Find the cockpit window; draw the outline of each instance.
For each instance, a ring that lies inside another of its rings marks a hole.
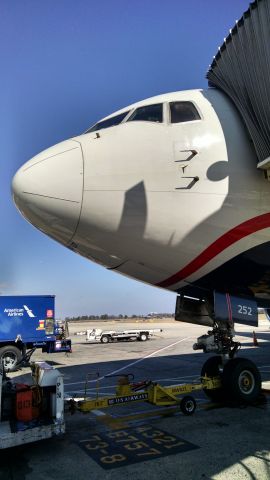
[[[152,105],[149,105],[137,108],[133,113],[128,119],[127,121],[145,121],[162,123],[163,119],[163,104],[156,104]]]
[[[196,108],[193,103],[189,102],[170,102],[170,109],[171,123],[176,123],[192,121],[196,120],[200,120],[200,116]]]
[[[104,129],[110,127],[115,126],[121,123],[125,117],[126,117],[129,112],[130,111],[126,111],[122,113],[108,119],[101,121],[97,123],[85,132],[86,133],[94,132],[98,130]]]

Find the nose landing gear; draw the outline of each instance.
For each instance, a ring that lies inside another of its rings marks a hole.
[[[256,301],[249,297],[237,297],[230,294],[214,291],[206,297],[195,297],[192,291],[189,297],[181,293],[176,299],[175,320],[182,321],[213,327],[207,334],[200,336],[193,346],[193,350],[201,350],[205,353],[217,354],[207,360],[202,367],[201,377],[219,377],[221,381],[218,388],[204,388],[206,395],[214,401],[219,402],[224,400],[245,403],[251,403],[257,400],[261,391],[261,377],[257,367],[253,362],[244,358],[234,358],[241,346],[239,342],[234,341],[234,322],[254,327],[258,325],[258,310]]]
[[[204,389],[205,393],[212,401],[217,402],[229,401],[244,403],[252,403],[258,399],[261,391],[261,378],[260,373],[256,365],[250,360],[243,358],[236,358],[227,360],[222,358],[222,356],[215,356],[208,359],[202,367],[201,376],[204,377],[220,376],[221,380],[221,387],[217,389]]]
[[[234,342],[233,339],[234,332],[229,326],[226,332],[223,324],[220,328],[217,324],[213,330],[208,332],[208,335],[204,335],[198,339],[196,344],[194,345],[194,349],[203,349],[204,353],[215,352],[220,354],[208,359],[202,367],[201,376],[213,377],[220,376],[221,380],[221,387],[213,390],[205,389],[206,395],[214,401],[218,402],[226,400],[229,401],[237,401],[247,403],[252,403],[258,399],[261,389],[261,378],[259,370],[253,362],[244,358],[233,358],[241,346],[239,342]]]
[[[257,400],[261,391],[261,378],[260,373],[256,365],[250,360],[243,358],[235,358],[227,362],[224,367],[222,377],[222,382],[225,392],[229,394],[229,399],[246,403],[251,403]]]

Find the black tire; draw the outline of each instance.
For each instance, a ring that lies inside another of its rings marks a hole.
[[[195,412],[196,408],[196,403],[195,399],[191,396],[186,396],[182,398],[180,404],[180,408],[183,414],[188,416],[193,414]]]
[[[215,356],[208,358],[208,359],[204,364],[201,371],[201,376],[216,377],[221,376],[220,368],[222,365],[222,360],[221,356]],[[225,399],[224,398],[224,389],[225,388],[222,387],[215,389],[207,389],[205,388],[203,389],[206,395],[209,398],[215,402],[220,402]]]
[[[2,365],[4,366],[4,370],[7,371],[14,371],[19,363],[22,359],[22,354],[20,350],[16,347],[12,345],[7,345],[7,346],[0,348],[0,368],[2,371]]]
[[[139,340],[142,341],[147,341],[148,340],[148,336],[146,332],[145,334],[144,332],[140,334]]]
[[[241,358],[236,358],[229,361],[224,367],[222,383],[226,392],[227,399],[244,403],[251,403],[257,400],[261,391],[261,376],[259,370],[253,362],[247,359]]]
[[[110,339],[111,338],[107,335],[103,335],[101,338],[101,343],[105,344],[109,343]]]

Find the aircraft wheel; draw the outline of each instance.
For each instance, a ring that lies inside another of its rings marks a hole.
[[[208,359],[204,364],[201,371],[201,376],[215,377],[220,376],[221,376],[220,368],[222,365],[222,360],[221,356],[215,356],[208,358]],[[224,398],[224,389],[225,388],[222,387],[215,389],[203,389],[206,395],[207,396],[212,400],[216,402],[221,402]]]
[[[191,396],[186,396],[182,398],[180,404],[180,408],[183,414],[189,416],[187,415],[191,415],[195,412],[196,408],[196,403],[195,399]]]
[[[21,361],[22,357],[21,351],[16,347],[11,345],[7,345],[7,346],[0,348],[0,370],[2,365],[3,365],[5,371],[12,371],[16,370],[17,364]]]
[[[259,370],[253,362],[247,359],[241,358],[236,358],[231,360],[224,366],[223,377],[223,385],[228,399],[240,401],[246,403],[251,403],[257,399],[261,390],[261,378]]]
[[[100,341],[102,342],[100,343],[106,344],[104,343],[109,343],[110,339],[109,336],[105,335],[102,336]]]

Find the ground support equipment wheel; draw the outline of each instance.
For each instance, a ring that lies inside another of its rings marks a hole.
[[[100,342],[106,344],[104,343],[109,343],[110,339],[110,337],[106,335],[104,335],[102,336]]]
[[[7,345],[7,346],[0,348],[0,369],[3,364],[5,372],[6,371],[14,371],[19,363],[22,359],[22,354],[20,350],[16,347],[12,345]]]
[[[257,400],[261,391],[261,378],[259,370],[253,362],[247,359],[241,358],[236,358],[231,360],[224,366],[222,382],[228,400],[238,401],[246,403],[251,403]]]
[[[220,356],[215,356],[208,358],[208,359],[204,364],[201,371],[201,376],[204,377],[202,376],[214,377],[221,376],[220,368],[222,365],[222,357]],[[220,402],[225,399],[224,398],[224,391],[223,387],[219,387],[221,388],[213,389],[204,389],[205,394],[212,400],[216,402]]]
[[[147,341],[148,337],[149,336],[145,333],[141,333],[139,337],[139,340],[142,341]]]
[[[188,415],[186,416],[191,415],[195,412],[196,408],[196,403],[195,399],[191,396],[186,396],[182,398],[180,404],[180,408],[183,414]]]

